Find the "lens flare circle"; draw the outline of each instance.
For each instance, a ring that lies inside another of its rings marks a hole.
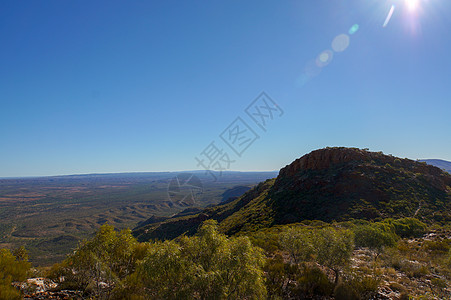
[[[333,52],[330,50],[326,50],[322,52],[321,52],[316,59],[316,61],[315,61],[317,66],[322,68],[323,67],[327,66],[332,61],[333,57]]]
[[[334,39],[332,42],[332,49],[336,52],[341,52],[345,51],[348,47],[350,43],[350,38],[348,35],[344,34],[341,34],[334,38]]]
[[[355,34],[359,29],[360,26],[358,24],[354,24],[349,30],[348,33],[351,35]]]
[[[307,62],[307,63],[304,70],[304,74],[308,76],[308,78],[313,78],[319,75],[320,74],[322,69],[317,65],[315,60],[311,60]]]

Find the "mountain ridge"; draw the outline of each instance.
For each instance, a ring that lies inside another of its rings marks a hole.
[[[430,165],[436,166],[437,167],[441,169],[446,171],[451,174],[451,162],[449,161],[444,160],[440,159],[422,159],[421,162],[424,162]]]
[[[194,234],[199,224],[208,219],[214,219],[218,221],[222,231],[228,234],[250,231],[279,224],[286,224],[309,220],[319,220],[327,222],[357,219],[377,220],[389,217],[416,217],[429,222],[450,222],[451,175],[434,166],[425,163],[355,148],[334,147],[316,150],[303,156],[281,169],[277,177],[262,182],[239,198],[228,203],[208,208],[197,214],[180,218],[169,219],[161,223],[155,223],[147,227],[138,228],[133,232],[140,240],[153,239],[167,239],[174,238],[182,234]]]

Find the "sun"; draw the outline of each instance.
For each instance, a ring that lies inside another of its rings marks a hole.
[[[408,10],[412,12],[416,11],[418,9],[420,0],[404,0]]]

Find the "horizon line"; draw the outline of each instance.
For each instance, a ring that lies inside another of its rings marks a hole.
[[[209,171],[215,173],[220,173],[220,171],[204,170],[179,170],[175,171],[136,171],[114,172],[104,172],[82,173],[63,174],[53,175],[36,175],[16,176],[12,176],[0,177],[0,180],[9,179],[23,179],[44,178],[60,177],[81,176],[88,176],[109,175],[132,174],[168,173],[191,173],[189,172],[196,173],[207,172]],[[281,170],[225,170],[221,173],[266,173],[278,172]]]

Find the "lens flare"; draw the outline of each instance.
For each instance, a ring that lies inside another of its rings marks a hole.
[[[405,0],[405,4],[407,8],[410,12],[413,12],[417,10],[418,9],[420,0]]]
[[[354,24],[349,30],[349,32],[348,30],[349,35],[353,35],[354,34],[359,30],[359,26],[358,24]]]
[[[304,70],[304,74],[305,74],[309,77],[307,78],[312,78],[318,76],[321,72],[322,68],[317,65],[315,60],[310,60],[306,65]]]
[[[332,61],[333,57],[333,52],[330,50],[326,50],[321,53],[320,53],[316,59],[316,65],[321,68],[327,66]]]
[[[350,42],[350,39],[348,35],[344,34],[341,34],[336,37],[335,38],[332,43],[332,49],[336,52],[341,52],[345,51],[348,47]]]
[[[393,15],[395,8],[395,7],[396,6],[392,5],[390,10],[387,16],[383,25],[383,27],[387,27],[387,26],[391,19]]]

